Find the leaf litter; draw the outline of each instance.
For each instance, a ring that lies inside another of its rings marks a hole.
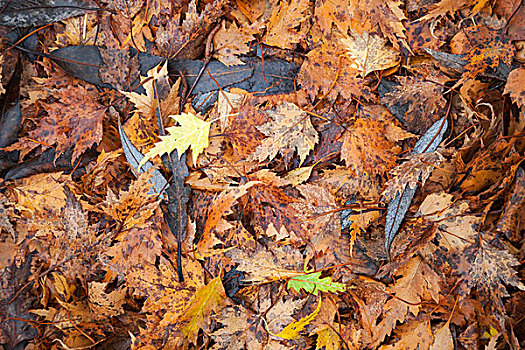
[[[525,346],[523,245],[525,94],[523,80],[523,11],[506,1],[437,1],[434,5],[413,1],[298,0],[286,1],[118,1],[108,2],[59,1],[7,2],[0,12],[3,53],[0,57],[0,135],[6,146],[0,151],[0,236],[1,320],[0,345],[9,348],[254,349],[383,349],[519,348]],[[24,27],[45,25],[23,38]]]

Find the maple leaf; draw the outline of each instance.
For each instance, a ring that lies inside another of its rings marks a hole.
[[[209,317],[212,312],[216,312],[220,308],[228,304],[228,300],[225,293],[220,277],[216,277],[210,281],[207,285],[203,286],[197,290],[195,296],[183,310],[179,320],[182,333],[189,338],[189,342],[196,343],[198,331],[206,325],[204,323],[205,317]]]
[[[408,161],[398,166],[391,171],[391,173],[394,177],[386,183],[386,189],[381,193],[386,202],[395,198],[398,193],[403,193],[406,186],[412,189],[416,188],[419,182],[423,185],[431,174],[432,170],[444,160],[443,156],[437,152],[433,152],[429,153],[426,153],[411,155]]]
[[[501,298],[509,296],[504,285],[513,286],[521,290],[525,290],[525,286],[518,277],[516,272],[513,267],[519,265],[518,260],[507,251],[498,249],[483,240],[481,246],[477,243],[471,244],[465,248],[460,256],[460,261],[456,272],[464,276],[464,280],[460,287],[460,293],[465,296],[475,287],[479,292],[482,299],[483,303],[494,303],[496,307],[496,317],[504,324],[505,307]]]
[[[475,79],[477,75],[485,73],[489,68],[495,70],[501,65],[511,66],[515,50],[514,46],[510,41],[507,36],[502,34],[501,30],[494,30],[486,27],[477,26],[466,29],[466,34],[470,36],[468,39],[472,44],[462,59],[468,62],[464,67],[465,71],[456,85],[462,84],[469,79]]]
[[[321,308],[322,299],[320,298],[317,308],[309,315],[302,318],[298,321],[292,323],[286,326],[282,331],[275,335],[275,336],[289,340],[298,338],[300,333],[307,325],[311,323],[313,319],[317,316]]]
[[[351,28],[351,24],[352,18],[349,14],[348,10],[349,4],[348,0],[323,0],[315,2],[315,17],[321,29],[326,35],[330,35],[332,31],[332,25],[336,25],[340,32],[347,33],[349,28]]]
[[[250,175],[250,180],[255,181],[261,181],[263,184],[258,184],[252,187],[247,196],[241,197],[240,202],[246,213],[250,217],[255,229],[258,234],[264,234],[270,229],[285,235],[294,235],[295,239],[305,239],[305,230],[298,215],[297,209],[290,205],[299,201],[284,190],[284,186],[290,184],[267,170],[261,170]]]
[[[58,173],[38,174],[19,180],[13,190],[16,196],[18,207],[22,210],[27,210],[31,212],[38,211],[59,212],[66,204],[66,196],[64,190],[64,186],[71,180],[69,176],[63,175],[63,171]]]
[[[471,16],[477,13],[484,7],[488,0],[442,0],[435,5],[433,9],[424,16],[419,19],[420,21],[424,21],[433,19],[445,16],[450,13],[452,15],[456,12],[465,7],[470,5],[475,4],[475,5],[471,12]]]
[[[135,106],[140,113],[147,118],[152,118],[156,117],[159,100],[159,90],[168,88],[169,86],[167,64],[167,59],[164,63],[154,67],[148,71],[146,77],[140,77],[141,85],[145,89],[145,94],[135,92],[135,91],[128,92],[120,90],[120,92],[126,96]]]
[[[27,137],[20,138],[18,142],[8,147],[7,150],[21,150],[20,157],[24,157],[30,151],[42,144],[49,145],[56,145],[55,161],[65,152],[72,149],[71,163],[73,164],[83,153],[94,145],[99,143],[102,138],[103,130],[102,126],[106,108],[91,97],[91,91],[82,86],[70,85],[54,91],[55,102],[40,102],[48,114],[40,118],[37,128],[29,132]]]
[[[440,283],[441,279],[434,270],[430,267],[419,257],[413,257],[396,272],[401,276],[392,287],[388,288],[389,292],[395,294],[399,299],[395,298],[388,300],[385,304],[383,310],[384,318],[373,331],[375,340],[378,344],[395,328],[397,321],[405,321],[406,316],[409,311],[417,316],[421,307],[420,302],[424,300],[429,301],[439,302]]]
[[[361,117],[355,120],[352,126],[347,129],[343,136],[343,143],[341,151],[341,157],[352,170],[359,176],[370,174],[381,174],[396,166],[395,144],[394,141],[405,139],[414,136],[395,125],[387,124],[388,121],[393,119],[388,112],[382,106],[368,106],[362,113],[365,118]]]
[[[341,35],[340,41],[347,51],[347,55],[353,60],[353,67],[357,69],[363,78],[373,71],[383,70],[395,66],[399,61],[399,56],[397,52],[386,46],[387,40],[375,35],[371,35],[363,31],[362,36],[354,32],[353,31],[352,36],[345,36]]]
[[[307,58],[301,67],[297,80],[306,90],[311,99],[315,99],[320,91],[327,98],[333,101],[340,95],[346,99],[356,98],[368,100],[372,99],[372,93],[365,80],[358,77],[359,71],[353,66],[350,58],[345,56],[344,50],[331,43],[323,43],[307,53]]]
[[[261,110],[259,106],[254,103],[256,102],[252,99],[247,101],[237,115],[233,115],[225,131],[226,136],[233,146],[233,150],[236,160],[247,158],[260,144],[264,137],[257,127],[271,120],[269,116]]]
[[[237,65],[241,65],[245,63],[237,57],[246,54],[250,51],[250,42],[255,39],[254,34],[258,33],[258,29],[247,27],[246,25],[239,28],[234,21],[227,29],[226,24],[224,20],[220,29],[213,37],[214,47],[214,57],[216,58],[227,66]]]
[[[141,8],[143,4],[144,0],[111,0],[111,5],[112,3],[113,8],[120,12],[127,18],[131,18],[135,16],[139,11]]]
[[[309,115],[294,104],[285,101],[283,104],[278,106],[275,110],[266,111],[267,115],[272,118],[272,121],[257,127],[260,132],[267,136],[255,150],[251,157],[261,162],[269,158],[271,161],[279,153],[284,156],[284,161],[288,164],[291,160],[294,150],[296,150],[302,164],[319,139],[317,132],[311,123]]]
[[[312,293],[317,296],[319,291],[336,293],[337,292],[342,292],[346,290],[345,284],[341,283],[332,282],[331,277],[320,278],[321,272],[315,272],[304,275],[293,277],[288,281],[287,287],[288,289],[292,288],[298,292],[303,289],[308,293]]]
[[[402,325],[396,329],[396,335],[400,340],[390,345],[380,347],[383,349],[402,349],[411,350],[428,349],[434,342],[433,334],[430,330],[430,321],[420,321],[414,320],[407,324]]]
[[[220,314],[215,317],[217,321],[225,326],[216,330],[210,335],[216,342],[212,348],[215,350],[226,350],[263,349],[273,345],[267,343],[266,341],[273,342],[267,338],[267,334],[261,319],[247,308],[237,305],[232,306],[221,309]]]
[[[514,103],[516,103],[520,107],[525,107],[525,88],[524,90],[525,82],[525,68],[517,68],[510,72],[505,87],[504,93],[509,95]]]
[[[298,212],[297,217],[301,219],[304,230],[312,245],[308,245],[306,256],[308,261],[314,254],[313,247],[315,247],[316,253],[331,255],[334,240],[339,238],[341,231],[341,221],[337,211],[339,207],[336,201],[336,197],[326,188],[319,186],[307,184],[298,187],[301,194],[306,200],[291,204]]]
[[[167,259],[160,256],[158,266],[146,263],[141,266],[135,266],[127,273],[126,284],[131,287],[134,295],[147,298],[141,311],[148,315],[148,321],[145,329],[141,329],[141,336],[145,338],[147,343],[152,343],[159,339],[169,340],[166,346],[175,348],[181,337],[180,321],[184,316],[183,312],[187,312],[196,300],[196,292],[204,286],[204,271],[199,263],[195,260],[189,260],[184,257],[182,259],[184,282],[179,283],[176,270]]]
[[[295,47],[292,45],[298,43],[306,34],[306,30],[298,31],[295,29],[303,24],[308,18],[305,14],[309,7],[309,1],[305,0],[292,0],[288,1],[280,2],[279,6],[274,8],[266,27],[267,31],[264,40],[266,45],[279,47],[283,49],[292,49]]]
[[[180,126],[173,126],[166,129],[169,135],[164,136],[160,136],[161,140],[148,152],[140,162],[138,167],[139,169],[150,159],[158,155],[168,154],[177,149],[179,157],[191,146],[193,163],[195,166],[198,155],[207,147],[209,142],[208,138],[210,129],[211,122],[207,122],[192,114],[183,113],[179,115],[172,115],[171,118],[177,122]]]
[[[65,26],[62,30],[58,29],[56,37],[57,37],[56,42],[62,44],[59,46],[88,45],[94,45],[97,33],[100,29],[97,23],[97,15],[94,13],[86,13],[85,16],[73,17],[61,21]]]
[[[122,224],[124,230],[130,229],[134,227],[142,227],[145,223],[152,215],[159,203],[154,200],[155,195],[148,192],[152,186],[150,179],[154,170],[151,169],[139,175],[137,179],[131,183],[129,190],[122,190],[117,196],[108,189],[106,200],[100,203],[96,206],[96,210],[104,214]]]
[[[95,318],[103,319],[109,317],[117,316],[124,313],[123,305],[126,301],[127,288],[123,287],[114,290],[108,293],[104,292],[109,284],[106,282],[89,282],[88,287],[89,294],[88,296],[90,305],[90,309],[95,312],[93,314]]]
[[[231,207],[236,200],[247,193],[248,189],[257,184],[262,182],[252,181],[235,188],[226,190],[213,200],[213,204],[208,208],[208,216],[205,224],[203,233],[197,246],[197,250],[200,256],[204,257],[210,253],[212,246],[216,243],[220,243],[220,241],[216,238],[214,233],[218,230],[217,226],[222,217],[232,212]]]
[[[398,77],[398,81],[402,84],[395,87],[394,90],[384,95],[384,97],[380,100],[390,106],[402,106],[408,104],[408,108],[405,114],[405,119],[403,125],[408,128],[411,132],[422,134],[428,130],[433,123],[440,119],[440,113],[445,107],[446,101],[443,97],[443,88],[439,85],[422,78],[423,77]],[[429,116],[422,119],[421,116]]]
[[[264,283],[279,280],[285,280],[289,278],[304,275],[301,271],[303,258],[299,252],[289,246],[275,246],[270,250],[261,250],[251,254],[236,248],[230,250],[225,254],[240,265],[236,268],[240,271],[243,271],[247,273],[245,280],[246,283]]]
[[[352,29],[358,33],[365,31],[369,33],[375,32],[379,28],[385,37],[397,47],[401,45],[409,50],[408,46],[405,40],[404,28],[403,21],[407,19],[404,11],[401,7],[405,4],[400,0],[386,1],[364,0],[351,0],[348,9],[349,13],[348,15],[352,20]]]

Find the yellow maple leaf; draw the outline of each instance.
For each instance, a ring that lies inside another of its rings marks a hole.
[[[181,126],[173,126],[166,129],[169,135],[161,136],[161,141],[156,144],[144,157],[139,164],[139,170],[147,161],[155,156],[173,152],[174,150],[178,150],[179,158],[191,146],[193,164],[196,164],[197,156],[208,146],[209,140],[208,138],[210,129],[211,122],[207,122],[190,113],[181,113],[183,114],[170,116]]]
[[[196,292],[195,296],[181,314],[181,332],[195,344],[199,330],[203,327],[205,317],[209,315],[214,311],[227,304],[227,300],[223,286],[220,277],[216,277],[206,285],[202,287]]]
[[[398,53],[393,48],[386,46],[387,40],[375,35],[371,35],[364,31],[361,35],[359,35],[352,31],[352,36],[341,36],[340,41],[346,49],[348,55],[354,62],[354,67],[360,72],[362,77],[364,77],[374,71],[383,70],[394,66],[398,63],[399,59]]]

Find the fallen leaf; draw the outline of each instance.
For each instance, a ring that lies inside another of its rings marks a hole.
[[[196,164],[198,155],[208,146],[208,139],[211,122],[206,122],[193,114],[184,113],[171,116],[173,120],[180,124],[180,126],[173,126],[166,129],[168,135],[164,136],[160,136],[161,140],[150,150],[140,162],[138,167],[139,169],[150,159],[158,155],[168,154],[177,150],[180,159],[185,151],[191,147],[193,164]]]
[[[276,157],[278,153],[284,157],[284,161],[288,164],[291,160],[294,151],[296,151],[300,158],[300,163],[302,164],[319,139],[317,132],[311,123],[309,115],[294,104],[285,102],[274,110],[267,111],[266,114],[273,120],[256,128],[267,137],[255,150],[251,158],[259,160],[261,162],[268,159],[271,160]]]
[[[392,67],[398,64],[399,60],[398,54],[394,49],[387,46],[387,40],[383,39],[378,36],[369,34],[363,31],[362,35],[359,35],[353,31],[351,36],[341,36],[340,41],[346,50],[346,54],[351,58],[353,62],[352,66],[358,70],[363,78],[370,73],[375,71],[384,70]]]

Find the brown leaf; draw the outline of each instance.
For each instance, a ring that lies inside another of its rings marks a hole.
[[[440,118],[440,112],[443,112],[446,102],[442,95],[444,90],[440,85],[427,81],[420,77],[413,78],[409,77],[399,77],[400,85],[395,87],[393,91],[386,94],[382,99],[386,104],[392,106],[397,105],[401,106],[406,104],[410,105],[405,115],[404,125],[412,132],[423,134]]]
[[[284,190],[284,186],[289,185],[286,181],[281,179],[274,174],[266,170],[262,170],[250,175],[249,179],[253,181],[259,181],[263,182],[254,186],[249,190],[248,196],[242,198],[240,203],[246,213],[251,219],[255,229],[258,234],[263,234],[271,227],[278,232],[282,230],[288,231],[288,234],[304,239],[305,235],[301,220],[297,217],[297,210],[290,205],[299,201]]]
[[[420,181],[423,185],[430,175],[434,167],[438,167],[440,163],[445,159],[437,152],[433,152],[431,153],[427,153],[411,155],[408,161],[398,166],[391,171],[391,173],[394,177],[387,182],[385,191],[381,194],[386,201],[389,201],[395,198],[397,193],[403,193],[406,185],[413,189],[414,189]]]
[[[250,50],[250,42],[255,39],[254,35],[260,31],[256,28],[252,28],[245,25],[239,28],[235,22],[231,23],[227,29],[226,23],[224,20],[220,29],[214,36],[214,57],[216,58],[227,66],[240,65],[245,64],[238,56],[247,54]]]
[[[495,307],[495,316],[502,322],[504,322],[505,309],[503,304],[502,297],[509,296],[505,286],[512,286],[525,291],[525,286],[518,277],[516,272],[513,267],[519,265],[518,260],[506,250],[501,250],[496,248],[482,240],[482,245],[475,243],[468,246],[462,252],[456,273],[464,276],[464,280],[461,284],[459,290],[462,295],[468,295],[473,287],[477,289],[483,303],[494,303]]]
[[[301,67],[298,77],[298,82],[305,88],[311,99],[315,99],[320,94],[333,101],[340,95],[344,98],[348,99],[355,98],[368,100],[372,99],[372,93],[365,80],[358,77],[358,69],[351,67],[350,59],[345,57],[342,49],[337,47],[333,44],[323,44],[311,50],[307,55],[307,58]]]
[[[285,102],[274,110],[265,111],[267,115],[273,120],[256,128],[267,137],[255,150],[251,158],[256,159],[260,162],[267,160],[271,160],[279,154],[283,156],[285,164],[289,164],[292,158],[294,151],[296,151],[300,158],[300,164],[302,164],[319,139],[318,135],[311,122],[309,115],[294,104]]]
[[[418,257],[415,257],[410,260],[397,271],[397,275],[403,276],[396,280],[394,285],[387,290],[398,298],[389,299],[385,304],[383,311],[384,315],[384,319],[377,325],[377,329],[374,333],[374,338],[376,342],[380,342],[394,329],[397,321],[404,322],[406,316],[409,311],[417,316],[421,308],[420,302],[432,300],[437,303],[441,297],[439,295],[441,279],[434,270]]]
[[[510,72],[505,88],[504,93],[509,94],[513,102],[522,108],[525,107],[525,68],[518,68]]]
[[[279,6],[274,8],[267,25],[267,32],[264,38],[264,43],[270,46],[276,46],[285,49],[293,49],[295,44],[299,42],[306,34],[306,31],[301,28],[301,30],[296,29],[303,26],[303,22],[308,18],[305,14],[309,7],[309,1],[305,0],[292,0],[288,2],[280,2]]]
[[[220,243],[216,236],[216,232],[219,231],[218,226],[219,222],[223,216],[227,215],[232,212],[231,206],[241,197],[245,195],[252,186],[262,183],[255,181],[251,181],[236,188],[226,190],[214,199],[213,203],[208,210],[208,214],[203,233],[197,246],[198,253],[201,257],[205,257],[209,254],[213,254],[212,249],[214,244]]]

